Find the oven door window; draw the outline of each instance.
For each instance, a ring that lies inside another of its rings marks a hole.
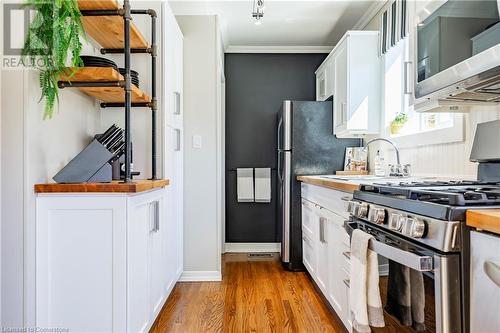
[[[436,332],[436,320],[434,282],[433,274],[426,272],[419,272],[383,257],[379,256],[380,276],[379,282],[382,302],[384,307],[384,314],[386,327],[378,329],[374,329],[375,332]]]
[[[474,1],[454,0],[449,0],[417,26],[417,81],[420,82],[431,77],[436,74],[500,43],[500,24],[497,1],[485,0]]]

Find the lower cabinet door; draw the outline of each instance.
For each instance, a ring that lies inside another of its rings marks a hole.
[[[151,317],[149,268],[150,264],[150,236],[153,232],[152,213],[150,197],[141,195],[131,198],[129,204],[128,235],[128,249],[127,253],[128,259],[127,275],[128,277],[127,300],[128,304],[127,311],[127,332],[147,332]]]
[[[302,237],[303,257],[303,263],[305,267],[313,278],[314,278],[316,273],[315,270],[314,264],[316,260],[315,259],[315,254],[313,241],[305,234],[303,233]]]
[[[150,284],[149,287],[150,302],[151,318],[151,324],[161,310],[165,297],[165,284],[170,279],[168,270],[169,264],[167,260],[166,236],[168,231],[167,226],[168,221],[164,217],[164,200],[163,191],[161,194],[153,199],[149,204],[152,228],[149,234],[149,246],[150,250],[149,257],[149,267],[148,271]]]
[[[327,295],[328,291],[329,279],[329,263],[331,259],[329,255],[329,247],[330,245],[327,238],[328,230],[330,224],[327,218],[320,213],[317,220],[318,226],[318,231],[317,236],[315,240],[315,244],[317,245],[316,269],[316,281],[319,287],[323,294]]]
[[[57,327],[67,329],[72,332],[126,332],[126,266],[126,198],[115,196],[100,196],[75,195],[66,197],[62,196],[41,196],[36,198],[36,327]]]

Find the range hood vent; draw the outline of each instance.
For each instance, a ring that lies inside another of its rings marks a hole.
[[[415,110],[419,112],[468,112],[471,106],[480,105],[480,106],[495,105],[500,105],[500,65],[491,69],[436,92],[427,98],[427,101],[422,102],[415,105]]]

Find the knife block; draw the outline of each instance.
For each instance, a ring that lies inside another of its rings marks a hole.
[[[114,156],[111,152],[98,141],[95,139],[76,156],[61,170],[52,179],[58,183],[71,183],[94,182],[112,182],[112,166],[108,163]]]

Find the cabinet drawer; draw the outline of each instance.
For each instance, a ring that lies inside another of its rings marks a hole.
[[[302,236],[303,256],[303,261],[304,265],[309,272],[313,278],[315,275],[315,269],[314,265],[315,261],[315,254],[313,242],[304,232]]]
[[[314,239],[314,235],[316,234],[317,223],[316,218],[315,220],[316,215],[314,211],[316,205],[309,201],[302,198],[302,230],[310,239]]]
[[[352,193],[349,193],[308,184],[302,183],[301,187],[302,193],[302,197],[307,200],[321,206],[346,219],[349,217],[349,213],[347,211],[347,204],[352,198]]]

